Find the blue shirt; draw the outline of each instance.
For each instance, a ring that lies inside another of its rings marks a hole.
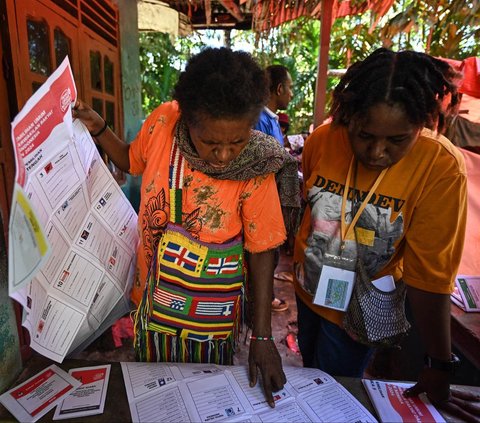
[[[284,146],[284,138],[278,120],[278,116],[265,106],[262,112],[261,112],[259,120],[255,125],[254,129],[258,130],[277,139],[281,146]]]

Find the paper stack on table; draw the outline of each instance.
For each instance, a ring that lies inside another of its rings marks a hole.
[[[67,373],[56,365],[51,365],[31,378],[0,396],[0,401],[20,422],[35,422],[57,405],[53,420],[90,416],[103,413],[105,404],[111,364],[97,366],[72,369]]]
[[[411,422],[424,423],[445,422],[442,416],[430,402],[424,393],[417,397],[404,397],[402,392],[414,384],[393,382],[389,382],[377,380],[363,379],[362,382],[382,422],[387,423]]]
[[[53,408],[60,402],[71,392],[81,385],[79,381],[54,364],[45,369],[18,386],[6,392],[0,396],[0,402],[21,422],[35,422]]]
[[[455,282],[455,286],[454,291],[451,295],[451,301],[462,309],[467,312],[480,312],[480,276],[457,275]]]
[[[60,402],[55,411],[53,420],[67,419],[102,414],[104,410],[110,373],[111,365],[108,364],[104,365],[70,369],[69,374],[79,381],[81,385],[71,392]]]

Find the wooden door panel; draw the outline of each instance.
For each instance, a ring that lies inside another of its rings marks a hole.
[[[84,89],[84,98],[107,122],[110,127],[118,134],[123,133],[121,114],[120,66],[118,58],[118,51],[105,41],[101,39],[93,39],[87,28],[83,37],[85,49],[83,52],[83,63],[88,65],[83,67],[82,82]],[[104,156],[106,162],[115,178],[120,185],[126,182],[125,174],[117,168]]]
[[[68,53],[74,76],[76,81],[80,79],[80,65],[78,45],[78,30],[71,21],[71,17],[60,9],[56,11],[37,0],[15,0],[16,27],[18,43],[18,47],[14,53],[14,66],[18,69],[16,82],[18,103],[20,109],[33,93],[47,78],[56,68]]]
[[[7,239],[9,213],[11,204],[11,197],[13,186],[15,172],[13,150],[11,142],[11,137],[10,114],[8,100],[6,80],[3,71],[3,66],[0,66],[0,213],[4,223],[3,226],[5,239]],[[0,57],[4,57],[2,35],[0,32]]]
[[[0,69],[0,211],[4,216],[4,222],[8,222],[8,218],[14,177],[14,159],[10,136],[10,120],[23,106],[33,93],[57,67],[67,53],[69,56],[78,91],[80,97],[89,101],[96,99],[100,102],[104,115],[119,134],[122,130],[119,44],[118,39],[118,9],[111,0],[0,0],[2,12],[5,4],[8,27],[0,27],[0,42],[2,31],[8,35],[4,40],[10,58],[2,64],[8,63],[10,76],[8,86],[8,97],[4,78]],[[102,75],[107,84],[96,90],[84,86],[84,81],[91,81],[89,51],[100,51],[101,59]],[[16,310],[23,359],[30,353],[28,332],[21,327],[21,307],[17,305]],[[125,180],[123,173],[111,170],[119,183]],[[105,69],[112,74],[113,78],[105,78]],[[1,47],[0,43],[0,58],[4,59]],[[8,233],[8,224],[4,227]]]

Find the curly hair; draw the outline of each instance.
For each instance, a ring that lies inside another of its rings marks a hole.
[[[223,48],[206,48],[189,60],[185,69],[181,74],[174,90],[173,98],[178,101],[182,115],[188,124],[194,125],[206,116],[212,118],[230,119],[249,118],[254,123],[257,119],[268,98],[268,91],[266,78],[264,72],[249,53],[233,50]]]
[[[269,89],[270,93],[274,93],[276,90],[279,84],[283,84],[287,81],[289,73],[288,68],[282,65],[271,65],[265,68],[265,70],[269,84]]]
[[[334,124],[347,126],[352,119],[363,119],[371,107],[379,103],[402,106],[409,120],[413,124],[443,131],[448,116],[458,103],[459,97],[457,91],[456,80],[458,73],[445,61],[433,57],[427,54],[413,51],[394,52],[384,47],[376,50],[365,59],[350,66],[334,90],[333,95],[333,101],[330,113]]]

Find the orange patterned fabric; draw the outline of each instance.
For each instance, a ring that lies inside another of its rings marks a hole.
[[[193,236],[202,241],[212,243],[223,243],[243,233],[245,249],[253,253],[266,251],[282,244],[286,237],[285,229],[274,175],[270,174],[245,181],[219,180],[208,176],[186,164],[184,171],[183,202],[183,225]],[[175,125],[179,116],[178,105],[174,102],[162,104],[148,117],[138,135],[130,147],[130,173],[134,175],[142,175],[141,196],[138,227],[140,234],[140,244],[138,248],[137,272],[132,293],[132,301],[138,305],[142,296],[149,266],[158,241],[169,220],[170,204],[168,179],[170,151],[172,146]]]

